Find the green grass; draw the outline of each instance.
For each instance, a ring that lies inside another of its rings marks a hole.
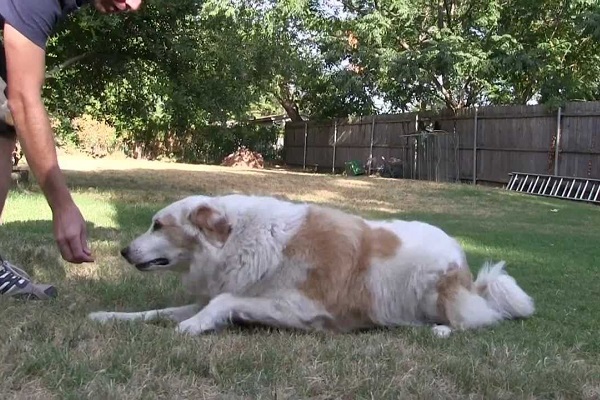
[[[342,399],[368,398],[595,399],[600,398],[600,297],[599,270],[600,208],[591,205],[522,195],[489,188],[416,182],[292,174],[269,172],[242,173],[223,168],[189,167],[189,171],[176,170],[167,163],[157,171],[132,162],[130,170],[110,170],[106,161],[101,172],[68,171],[69,181],[75,189],[75,197],[89,223],[89,234],[96,262],[91,265],[70,265],[61,261],[51,233],[50,211],[36,187],[15,191],[10,196],[0,233],[1,254],[22,265],[36,280],[56,283],[60,298],[49,302],[28,302],[0,299],[0,391],[2,398],[129,399],[176,398],[281,398]],[[186,303],[186,298],[173,274],[141,274],[119,259],[118,249],[135,235],[148,228],[151,215],[166,203],[192,193],[223,193],[232,191],[286,195],[291,199],[323,202],[374,218],[421,219],[438,225],[462,241],[474,272],[486,260],[506,260],[508,270],[536,301],[537,312],[530,320],[505,322],[493,329],[457,334],[444,341],[432,337],[429,329],[403,328],[342,335],[304,333],[260,328],[232,328],[220,333],[192,338],[175,334],[173,323],[116,323],[102,326],[86,321],[86,313],[97,310],[140,310]]]

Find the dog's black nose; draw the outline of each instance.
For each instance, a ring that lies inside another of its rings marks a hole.
[[[127,260],[129,260],[128,256],[129,252],[129,247],[124,247],[120,252],[121,256]]]

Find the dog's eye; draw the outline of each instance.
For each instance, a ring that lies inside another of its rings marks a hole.
[[[162,228],[163,227],[162,223],[158,222],[160,221],[155,221],[152,228],[155,232],[156,231]]]

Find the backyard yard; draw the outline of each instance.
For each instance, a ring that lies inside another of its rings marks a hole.
[[[61,161],[77,201],[89,223],[89,233],[95,264],[71,265],[62,262],[53,241],[50,209],[36,186],[21,187],[10,195],[0,231],[1,255],[24,267],[37,281],[56,283],[60,296],[52,302],[29,302],[1,299],[0,394],[2,399],[109,399],[187,398],[192,399],[396,399],[400,398],[495,399],[600,399],[600,285],[598,278],[600,263],[600,208],[596,206],[506,192],[501,189],[400,180],[338,177],[271,170],[251,170],[127,160],[86,160],[67,157]],[[445,340],[436,339],[427,328],[403,328],[338,335],[255,328],[232,328],[218,334],[195,337],[181,337],[170,323],[145,324],[117,322],[102,326],[86,320],[87,312],[101,310],[142,310],[186,303],[186,298],[173,274],[141,274],[121,260],[118,250],[133,237],[148,228],[152,214],[170,202],[192,194],[220,194],[234,192],[281,195],[293,201],[309,201],[331,205],[372,218],[418,219],[440,226],[463,243],[474,273],[485,260],[506,260],[508,271],[536,301],[537,313],[529,320],[504,322],[494,329],[459,333]]]

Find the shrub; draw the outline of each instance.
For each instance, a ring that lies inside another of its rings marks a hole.
[[[225,157],[242,147],[261,153],[265,160],[273,160],[279,158],[279,151],[276,147],[280,128],[274,126],[268,127],[249,124],[245,125],[238,125],[230,127],[219,125],[204,126],[184,133],[163,135],[159,138],[145,139],[130,137],[123,142],[126,154],[133,157],[143,157],[153,159],[168,158],[180,162],[197,163],[220,164]]]
[[[80,117],[74,118],[71,122],[76,135],[76,144],[79,149],[95,158],[102,158],[114,152],[118,144],[116,136],[116,132],[114,128],[104,122],[96,120],[89,115],[85,115]]]

